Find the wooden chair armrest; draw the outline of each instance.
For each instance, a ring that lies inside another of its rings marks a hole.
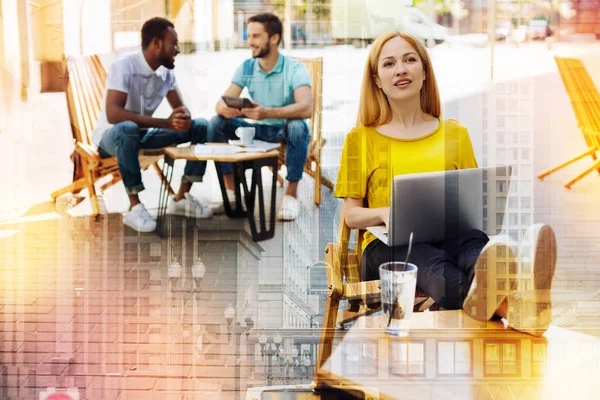
[[[376,303],[380,302],[380,280],[374,280],[372,281],[349,283],[345,284],[343,288],[343,294],[344,298],[350,301],[358,300],[358,299],[362,300],[365,304]]]

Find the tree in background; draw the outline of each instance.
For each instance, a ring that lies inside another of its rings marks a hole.
[[[433,6],[436,21],[441,24],[447,26],[453,25],[453,22],[462,19],[468,15],[468,9],[465,8],[461,0],[433,0]],[[430,6],[431,8],[430,0],[414,0],[414,6],[420,9],[430,16],[431,13]]]
[[[313,34],[320,34],[328,33],[331,9],[331,0],[272,0],[268,1],[275,7],[274,13],[283,20],[286,1],[289,2],[292,8],[291,17],[292,40],[297,41],[302,41],[306,42],[307,38],[312,38]]]

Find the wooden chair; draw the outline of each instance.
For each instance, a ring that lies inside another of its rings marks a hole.
[[[102,101],[106,86],[107,74],[97,55],[82,57],[69,57],[66,61],[66,77],[68,81],[66,90],[67,102],[72,134],[75,144],[75,151],[71,157],[74,163],[73,183],[52,193],[50,197],[54,200],[61,195],[69,192],[76,193],[87,187],[90,198],[93,215],[100,214],[100,209],[96,193],[95,182],[101,178],[111,175],[112,179],[102,186],[101,191],[121,181],[117,161],[114,157],[102,159],[99,154],[96,146],[91,139],[92,133],[102,106]],[[165,180],[157,163],[162,157],[162,150],[145,150],[140,153],[140,165],[143,170],[153,165],[160,178]],[[167,185],[169,192],[173,194],[172,189]]]
[[[573,185],[591,172],[597,170],[600,174],[600,162],[597,157],[596,152],[600,151],[600,97],[599,93],[581,60],[569,58],[554,57],[566,90],[568,94],[580,128],[586,142],[588,149],[583,153],[557,166],[539,174],[537,178],[542,179],[556,171],[565,167],[587,156],[591,156],[594,162],[593,165],[565,184],[566,189],[570,189]]]
[[[353,247],[349,248],[352,231],[345,222],[345,213],[343,208],[339,224],[337,244],[329,243],[325,251],[325,259],[328,266],[327,271],[328,288],[318,355],[317,360],[317,370],[321,367],[331,354],[333,337],[336,328],[343,328],[344,324],[352,321],[364,315],[368,315],[380,310],[381,306],[380,297],[380,281],[361,281],[359,268],[361,256],[363,230],[354,230],[355,242]],[[413,311],[419,312],[434,308],[434,300],[418,288],[415,295],[415,307]],[[348,300],[348,309],[338,312],[340,300]]]
[[[307,160],[305,165],[304,172],[314,178],[315,182],[314,197],[314,202],[318,207],[321,203],[321,184],[333,190],[333,183],[321,175],[321,168],[320,164],[321,156],[321,150],[326,142],[321,133],[322,125],[322,93],[323,61],[322,57],[313,59],[298,59],[308,70],[311,79],[312,91],[314,102],[313,112],[309,124],[311,135]],[[285,164],[285,145],[283,145],[280,152],[279,167]],[[278,182],[283,185],[283,178],[278,175]]]

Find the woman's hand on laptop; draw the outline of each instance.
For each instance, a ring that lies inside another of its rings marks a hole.
[[[377,208],[379,209],[381,214],[380,216],[387,230],[389,227],[389,222],[390,208],[388,207]]]

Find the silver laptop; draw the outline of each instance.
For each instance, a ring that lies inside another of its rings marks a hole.
[[[505,182],[500,186],[503,190],[502,195],[507,196],[512,168],[508,166],[467,169],[395,176],[393,180],[389,221],[389,233],[385,226],[370,227],[366,228],[382,241],[390,246],[400,246],[408,244],[410,232],[414,234],[413,243],[440,243],[448,237],[474,229],[483,230],[483,202],[484,196],[494,200],[497,186],[496,181],[500,180]],[[496,208],[495,223],[502,222],[504,217],[504,208]]]

